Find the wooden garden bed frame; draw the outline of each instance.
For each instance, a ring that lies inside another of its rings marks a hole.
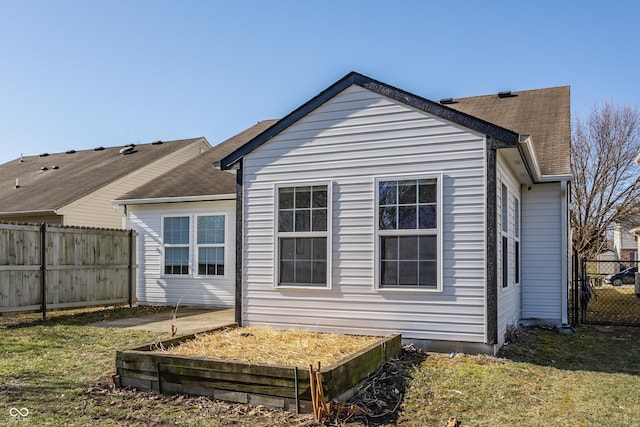
[[[154,350],[178,345],[188,340],[195,339],[197,335],[186,335],[158,343],[151,343],[132,349],[117,351],[116,356],[117,373],[114,377],[115,386],[134,388],[145,391],[155,391],[166,394],[179,394],[202,395],[221,400],[273,407],[296,412],[312,412],[309,370],[297,367],[254,364],[238,361],[199,358],[165,354]],[[321,370],[324,392],[327,402],[333,399],[346,400],[351,396],[357,385],[386,361],[397,356],[401,349],[401,335],[381,337],[379,341]]]

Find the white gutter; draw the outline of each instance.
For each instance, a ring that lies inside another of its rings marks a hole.
[[[572,180],[572,174],[550,175],[543,175],[539,167],[539,164],[533,145],[532,137],[527,135],[521,135],[519,139],[519,147],[522,154],[527,165],[527,170],[528,170],[532,180],[536,183],[553,182],[566,182]],[[639,155],[636,160],[640,159]]]
[[[237,194],[233,193],[233,194],[206,195],[194,196],[186,196],[172,197],[156,198],[134,199],[130,199],[116,200],[112,202],[115,207],[125,205],[157,204],[162,203],[170,203],[193,202],[207,201],[226,200],[235,200]]]

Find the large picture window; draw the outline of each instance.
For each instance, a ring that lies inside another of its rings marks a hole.
[[[277,282],[279,286],[327,286],[328,264],[328,228],[329,198],[327,185],[310,185],[306,186],[283,186],[277,187],[277,214],[278,278]]]
[[[164,267],[163,274],[168,275],[219,276],[225,275],[225,215],[203,215],[194,217],[190,216],[168,216],[163,218],[163,233]],[[195,270],[191,266],[197,266]]]
[[[439,289],[439,240],[438,236],[439,230],[438,181],[435,177],[421,179],[381,180],[377,182],[378,200],[378,215],[377,224],[379,263],[379,288],[388,288]]]

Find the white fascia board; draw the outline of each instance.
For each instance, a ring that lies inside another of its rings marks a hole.
[[[539,164],[533,145],[532,137],[527,135],[521,135],[519,143],[520,151],[527,165],[532,179],[534,183],[557,182],[567,182],[572,180],[572,174],[552,175],[542,175]]]
[[[157,198],[137,199],[131,199],[117,200],[113,201],[114,206],[131,205],[151,204],[170,203],[194,202],[224,200],[235,200],[237,194],[223,194],[219,195],[211,195],[189,196]]]

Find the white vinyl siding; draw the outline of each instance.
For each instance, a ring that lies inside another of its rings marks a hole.
[[[534,184],[522,192],[522,282],[522,318],[527,319],[533,319],[559,324],[563,315],[562,277],[566,267],[562,265],[567,256],[563,252],[560,236],[565,232],[562,228],[562,220],[565,213],[561,212],[561,200],[563,196],[560,183]]]
[[[485,343],[485,335],[485,140],[482,136],[361,88],[352,86],[246,156],[243,161],[244,186],[243,275],[243,324],[382,335],[399,332],[407,339],[442,340]],[[375,284],[375,256],[376,178],[387,176],[397,177],[410,174],[442,176],[442,292],[377,291]],[[314,180],[332,180],[331,275],[332,289],[274,289],[275,247],[275,185],[285,182]]]
[[[235,200],[224,201],[150,204],[134,205],[128,206],[128,226],[138,231],[137,246],[137,298],[140,305],[156,304],[219,307],[233,307],[235,300]],[[196,218],[200,216],[213,216],[225,216],[224,275],[219,276],[203,275],[164,275],[162,227],[163,218],[167,216]]]

